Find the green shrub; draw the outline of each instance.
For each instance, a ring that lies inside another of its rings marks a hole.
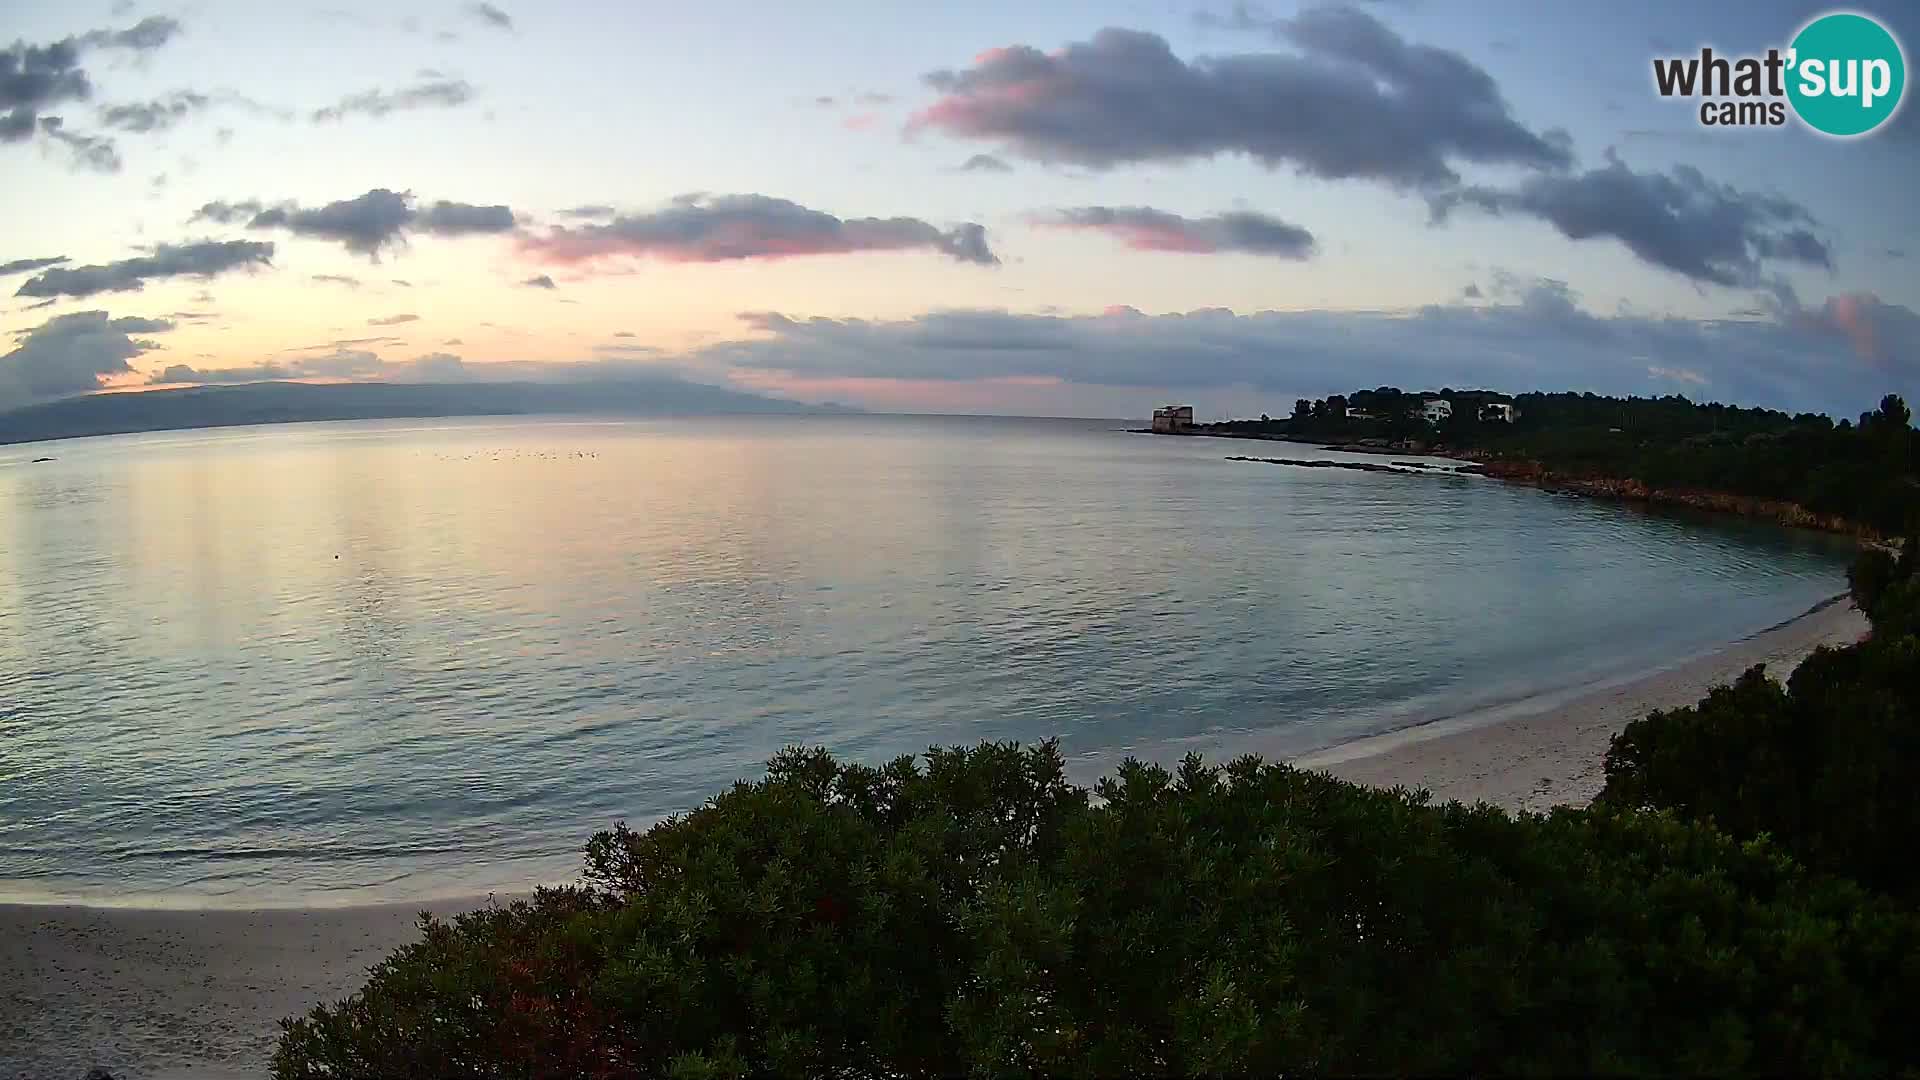
[[[1605,763],[1607,781],[1599,801],[1622,808],[1671,810],[1679,815],[1711,822],[1739,839],[1768,835],[1810,868],[1848,877],[1908,899],[1920,898],[1920,864],[1911,855],[1913,837],[1920,834],[1920,639],[1913,636],[1920,592],[1910,545],[1899,561],[1878,551],[1865,554],[1850,574],[1856,600],[1875,626],[1871,641],[1838,649],[1820,649],[1800,665],[1783,688],[1757,667],[1694,706],[1650,714],[1614,738]]]
[[[875,769],[838,763],[820,751],[783,751],[765,777],[640,834],[617,828],[589,844],[586,885],[444,922],[423,918],[423,937],[386,960],[353,998],[288,1022],[273,1068],[276,1077],[843,1076],[1178,1073],[1727,1072],[1885,1073],[1920,1062],[1913,1029],[1898,1018],[1920,988],[1916,917],[1841,881],[1811,879],[1766,842],[1738,843],[1700,824],[1604,809],[1513,819],[1490,807],[1428,806],[1423,796],[1377,791],[1250,758],[1212,769],[1191,758],[1175,772],[1129,762],[1089,794],[1066,783],[1055,746],[942,750]]]

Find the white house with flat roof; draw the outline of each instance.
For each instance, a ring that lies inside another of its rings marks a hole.
[[[1439,424],[1451,418],[1452,412],[1452,406],[1450,400],[1442,398],[1425,399],[1418,415],[1431,424]]]

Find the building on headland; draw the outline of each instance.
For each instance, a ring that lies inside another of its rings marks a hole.
[[[1348,406],[1345,411],[1345,416],[1348,419],[1369,420],[1377,419],[1374,413],[1364,409]]]
[[[1155,433],[1184,433],[1192,430],[1194,425],[1192,406],[1170,404],[1154,410],[1152,417],[1151,430]]]
[[[1478,415],[1478,419],[1483,422],[1499,422],[1512,423],[1518,418],[1519,414],[1517,407],[1510,403],[1489,402],[1481,405]]]
[[[1450,400],[1442,398],[1430,398],[1424,400],[1422,407],[1417,411],[1419,416],[1431,424],[1438,424],[1450,419],[1452,414],[1452,405]]]

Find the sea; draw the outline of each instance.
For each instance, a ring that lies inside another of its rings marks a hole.
[[[122,436],[0,447],[0,899],[189,907],[325,905],[501,893],[574,878],[586,839],[619,820],[643,827],[757,776],[779,748],[804,744],[867,763],[980,740],[1057,740],[1076,778],[1093,780],[1130,755],[1159,762],[1257,747],[1276,760],[1680,662],[1788,619],[1845,588],[1846,541],[1708,516],[1656,512],[1468,476],[1387,474],[1227,461],[1238,453],[1371,461],[1317,447],[1133,434],[1122,421],[834,415],[675,419],[505,418],[300,424]]]

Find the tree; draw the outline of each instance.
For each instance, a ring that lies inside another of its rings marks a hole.
[[[1307,399],[1297,399],[1293,406],[1292,419],[1296,421],[1306,420],[1312,415],[1313,403]]]
[[[1622,808],[1665,810],[1712,823],[1737,838],[1771,837],[1805,864],[1910,899],[1920,899],[1920,867],[1911,856],[1913,837],[1920,834],[1920,702],[1920,588],[1915,577],[1912,543],[1901,560],[1870,550],[1850,572],[1855,601],[1872,619],[1874,637],[1846,648],[1817,650],[1781,686],[1756,665],[1730,687],[1718,687],[1696,706],[1652,713],[1615,736],[1606,758],[1602,802]]]
[[[353,997],[287,1022],[272,1072],[282,1080],[429,1075],[455,1077],[1111,1075],[1231,1073],[1885,1073],[1920,1063],[1916,1032],[1903,1013],[1920,990],[1920,924],[1913,913],[1844,882],[1812,880],[1766,842],[1740,844],[1699,823],[1605,809],[1515,819],[1488,807],[1441,806],[1246,757],[1220,768],[1190,758],[1174,771],[1130,761],[1089,793],[1067,783],[1057,748],[989,744],[869,767],[838,762],[822,751],[784,750],[765,776],[639,834],[619,827],[589,843],[585,884],[443,922],[424,917],[422,937],[383,962]]]

